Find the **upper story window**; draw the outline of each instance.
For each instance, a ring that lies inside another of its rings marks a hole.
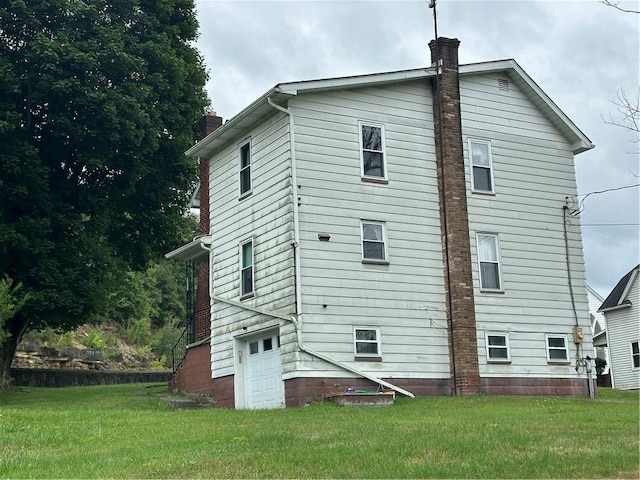
[[[493,174],[491,148],[490,141],[469,139],[469,148],[472,173],[471,177],[472,181],[472,191],[477,192],[490,193],[494,193]]]
[[[370,357],[379,358],[381,355],[380,340],[380,333],[378,328],[372,327],[354,327],[354,352],[356,357]]]
[[[385,227],[384,223],[378,222],[362,221],[361,227],[362,239],[362,258],[364,263],[388,263],[386,237]]]
[[[387,177],[386,168],[384,129],[382,125],[370,124],[359,122],[360,136],[361,173],[363,180],[380,181],[386,181]]]
[[[565,363],[569,361],[567,339],[566,335],[546,335],[547,351],[547,360],[550,362],[558,362]]]
[[[632,364],[633,368],[640,368],[640,345],[638,341],[635,341],[631,343],[632,356]]]
[[[507,333],[486,333],[486,344],[487,360],[490,362],[510,362],[509,339]]]
[[[480,289],[486,291],[502,291],[500,258],[498,236],[494,234],[481,233],[483,234],[477,234],[477,251],[479,266]]]
[[[251,145],[250,139],[239,146],[239,190],[240,198],[244,198],[250,194],[252,190],[251,158]]]
[[[241,243],[240,248],[240,292],[241,298],[247,298],[254,295],[254,271],[253,248],[253,239]]]

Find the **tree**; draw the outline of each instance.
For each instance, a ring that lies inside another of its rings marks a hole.
[[[640,132],[640,86],[634,97],[632,96],[623,89],[619,89],[616,100],[610,100],[616,107],[621,117],[620,121],[615,119],[609,113],[609,119],[604,119],[605,123],[623,128],[633,132]],[[625,8],[620,5],[621,1],[602,0],[602,4],[606,6],[611,7],[625,13],[640,14],[640,10]]]
[[[173,249],[188,220],[184,217],[189,191],[196,176],[196,165],[182,154],[194,141],[195,123],[208,103],[204,91],[206,75],[200,56],[191,44],[198,34],[193,0],[32,0],[8,0],[0,8],[0,208],[0,272],[20,283],[28,297],[26,304],[5,322],[6,339],[0,343],[0,379],[9,379],[10,365],[17,345],[26,330],[49,326],[59,329],[73,328],[93,314],[105,310],[108,294],[130,268],[143,268],[151,257]]]

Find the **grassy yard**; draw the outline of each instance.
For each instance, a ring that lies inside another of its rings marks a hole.
[[[0,478],[419,478],[639,478],[639,412],[638,393],[600,389],[598,400],[548,398],[486,397],[399,399],[394,406],[369,408],[346,407],[324,404],[294,409],[266,411],[241,411],[218,409],[170,410],[159,397],[167,394],[165,385],[128,385],[55,389],[17,388],[0,394]]]

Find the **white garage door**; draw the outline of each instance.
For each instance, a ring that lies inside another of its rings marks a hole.
[[[245,357],[249,360],[245,363],[246,395],[246,404],[248,408],[255,409],[284,407],[284,392],[281,369],[280,350],[277,332],[252,339],[246,342],[246,350]]]

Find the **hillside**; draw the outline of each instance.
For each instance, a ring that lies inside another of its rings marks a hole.
[[[57,333],[50,329],[38,332],[28,332],[18,347],[12,366],[14,368],[26,368],[41,369],[50,368],[57,369],[121,371],[171,370],[171,349],[174,339],[168,338],[162,346],[157,341],[154,349],[150,344],[136,345],[127,340],[126,332],[113,323],[94,325],[84,325],[73,331],[64,333]]]

